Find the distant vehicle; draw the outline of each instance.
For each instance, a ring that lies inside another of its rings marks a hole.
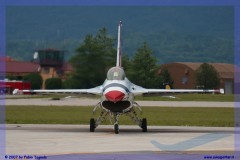
[[[98,104],[97,103],[93,111],[94,113],[98,107],[101,109],[101,113],[97,119],[91,118],[90,121],[90,132],[94,132],[97,127],[102,123],[107,115],[113,116],[114,120],[114,131],[117,135],[119,132],[119,115],[125,114],[131,118],[139,127],[141,127],[143,132],[147,132],[147,119],[145,118],[142,119],[137,116],[136,108],[141,109],[137,102],[134,101],[134,96],[149,93],[190,93],[213,92],[224,93],[223,89],[217,90],[200,90],[178,89],[147,89],[140,86],[134,84],[129,81],[126,76],[121,64],[121,56],[122,58],[121,49],[121,34],[122,22],[120,21],[118,28],[118,36],[117,55],[116,66],[109,69],[107,73],[107,77],[103,84],[94,88],[88,89],[68,89],[46,90],[23,90],[20,92],[44,93],[86,93],[98,95],[101,95],[101,98]],[[15,90],[14,93],[15,94],[20,90]]]
[[[31,83],[28,81],[23,81],[13,80],[9,80],[5,79],[7,80],[0,80],[0,93],[3,94],[12,94],[12,93],[15,89],[24,90],[29,90],[31,87]],[[26,91],[24,94],[28,94]]]

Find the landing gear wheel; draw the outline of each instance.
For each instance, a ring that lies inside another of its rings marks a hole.
[[[119,128],[118,124],[114,124],[114,130],[115,134],[118,134],[119,132]]]
[[[147,120],[148,119],[144,118],[142,120],[142,132],[147,132]]]
[[[95,121],[92,117],[90,120],[90,132],[94,132],[95,130]]]

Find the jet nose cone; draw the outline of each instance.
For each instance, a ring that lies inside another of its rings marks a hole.
[[[109,91],[109,92],[105,94],[105,96],[109,101],[116,102],[120,101],[124,98],[125,94],[120,91]]]

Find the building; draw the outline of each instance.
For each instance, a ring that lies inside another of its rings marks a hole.
[[[1,77],[10,76],[18,77],[16,78],[19,80],[21,80],[24,75],[32,73],[36,73],[40,72],[41,68],[39,64],[37,63],[28,62],[22,61],[17,61],[13,59],[10,57],[1,57],[0,59],[0,63],[4,64],[5,67],[1,67],[0,70]]]
[[[48,48],[50,49],[38,50],[35,52],[34,61],[35,62],[37,62],[41,67],[40,74],[43,80],[43,84],[42,88],[45,88],[45,81],[50,78],[60,78],[64,77],[64,66],[65,68],[64,61],[64,51],[55,49]]]
[[[181,62],[180,62],[175,62],[177,63],[170,63],[162,65],[161,70],[160,68],[159,73],[160,75],[162,70],[167,69],[171,76],[174,82],[173,87],[176,89],[192,89],[197,88],[196,83],[196,79],[195,75],[196,71],[200,66],[202,63]],[[208,63],[213,66],[219,74],[220,76],[220,88],[224,88],[226,94],[230,94],[234,93],[234,66],[233,64],[219,63]]]
[[[15,60],[10,57],[0,57],[0,65],[1,63],[0,72],[0,93],[3,94],[11,94],[14,89],[19,89],[21,90],[26,89],[30,89],[31,87],[31,83],[27,81],[22,81],[23,77],[24,76],[31,73],[38,73],[40,70],[40,65],[35,63],[28,62],[18,61]],[[15,80],[9,80],[4,77],[15,77]]]
[[[67,79],[66,78],[66,74],[67,74],[71,73],[73,69],[71,65],[72,64],[66,63],[64,61],[64,51],[59,50],[55,49],[47,49],[43,50],[37,50],[34,55],[34,59],[32,62],[20,61],[15,60],[10,57],[0,57],[0,61],[1,65],[5,67],[0,67],[0,79],[4,80],[5,77],[16,77],[16,80],[20,80],[21,81],[23,77],[24,76],[31,73],[36,73],[40,74],[43,80],[42,88],[44,89],[45,87],[45,83],[46,79],[53,78],[60,78],[63,80]]]

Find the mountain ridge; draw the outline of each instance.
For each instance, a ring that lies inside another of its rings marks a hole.
[[[7,20],[6,24],[7,30],[7,55],[11,56],[18,59],[30,60],[35,49],[52,47],[67,50],[66,57],[66,61],[70,57],[75,54],[75,49],[83,42],[84,38],[87,34],[96,34],[99,29],[104,27],[108,29],[110,35],[116,39],[117,33],[117,24],[119,20],[123,21],[123,50],[129,57],[133,56],[137,49],[146,41],[153,50],[160,63],[165,63],[184,60],[191,61],[218,62],[222,62],[233,63],[233,52],[234,48],[233,44],[234,30],[234,11],[232,7],[220,6],[213,6],[178,7],[154,6],[150,7],[136,6],[120,6],[102,7],[98,6],[92,7],[83,6],[79,7],[21,7],[7,7]]]

